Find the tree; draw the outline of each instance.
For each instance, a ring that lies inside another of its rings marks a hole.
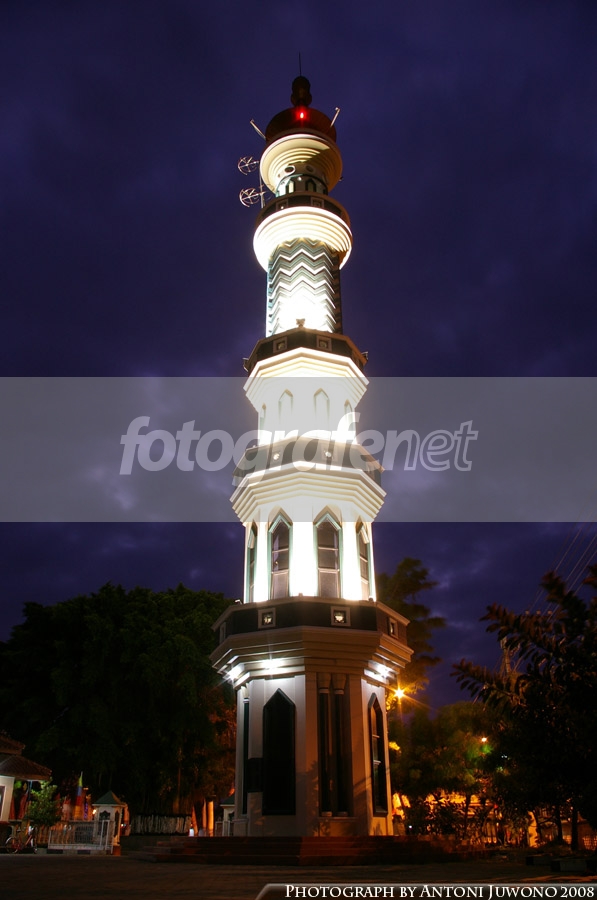
[[[38,791],[31,791],[31,799],[28,805],[27,814],[30,821],[33,825],[50,827],[56,823],[60,817],[59,802],[57,795],[57,789],[56,785],[45,782]]]
[[[230,602],[221,595],[190,591],[184,586],[158,593],[140,587],[128,591],[108,583],[96,594],[79,597],[48,607],[27,603],[24,623],[15,628],[9,641],[0,647],[0,719],[5,727],[25,741],[39,759],[52,767],[55,778],[68,781],[73,772],[85,771],[85,779],[93,791],[112,790],[125,797],[135,812],[172,813],[188,811],[196,794],[228,794],[233,780],[234,713],[231,691],[219,683],[208,657],[216,642],[211,625]]]
[[[421,810],[426,807],[424,827],[443,834],[452,833],[463,839],[467,838],[470,824],[469,813],[473,795],[485,796],[488,790],[489,772],[487,762],[493,743],[488,736],[493,732],[492,716],[484,707],[470,703],[458,703],[440,709],[435,719],[430,719],[426,711],[418,708],[406,722],[396,719],[390,720],[390,745],[393,749],[391,764],[392,789],[402,797],[406,796],[409,802],[406,806],[408,824],[412,824],[413,832],[422,827]],[[464,802],[454,803],[453,794],[464,798]],[[430,796],[434,799],[433,805],[425,802]],[[414,821],[410,823],[411,811]]]
[[[401,674],[401,687],[407,692],[412,693],[425,687],[428,682],[427,671],[439,662],[440,658],[433,654],[431,639],[434,630],[445,627],[446,623],[443,617],[431,614],[430,608],[421,602],[420,595],[436,586],[437,582],[430,580],[428,571],[422,564],[420,560],[407,557],[400,562],[392,576],[382,573],[377,577],[377,594],[379,600],[409,620],[407,631],[408,646],[413,650],[413,656]]]
[[[526,802],[530,804],[548,803],[558,809],[566,801],[571,801],[573,828],[576,821],[575,810],[581,811],[593,827],[597,827],[597,720],[594,714],[594,705],[597,688],[597,595],[587,601],[567,587],[559,576],[549,572],[541,582],[547,593],[548,607],[545,611],[514,613],[497,604],[490,606],[483,620],[489,621],[488,631],[495,632],[504,649],[513,655],[515,665],[512,671],[496,673],[464,660],[455,669],[457,680],[475,697],[498,710],[503,720],[502,740],[509,767],[520,783],[526,782]],[[592,589],[597,588],[597,566],[592,565],[583,584]]]

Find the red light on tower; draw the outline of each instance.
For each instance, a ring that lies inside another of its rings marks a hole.
[[[296,113],[298,120],[303,121],[307,119],[307,109],[303,107],[299,107],[298,109],[297,107]]]

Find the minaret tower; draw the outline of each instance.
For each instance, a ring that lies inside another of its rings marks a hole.
[[[328,195],[341,177],[342,166],[334,125],[326,115],[310,107],[310,84],[302,75],[292,85],[291,107],[276,115],[268,125],[260,165],[261,179],[274,195],[258,214],[254,239],[255,255],[267,273],[266,333],[245,363],[248,374],[245,390],[258,415],[258,440],[237,467],[232,505],[246,530],[244,602],[229,608],[216,624],[220,643],[212,658],[215,668],[234,685],[238,697],[235,834],[262,835],[392,834],[386,727],[386,691],[397,684],[398,674],[411,655],[406,643],[406,620],[376,601],[371,524],[383,502],[379,465],[355,440],[356,408],[368,385],[363,371],[367,358],[342,331],[340,272],[352,249],[350,222],[345,209]]]

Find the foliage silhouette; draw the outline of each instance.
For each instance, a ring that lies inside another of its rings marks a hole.
[[[436,586],[437,582],[430,580],[428,571],[418,559],[406,557],[398,565],[392,577],[382,572],[377,579],[377,599],[408,619],[407,636],[408,644],[413,651],[413,656],[401,674],[401,688],[409,693],[414,693],[425,687],[428,682],[427,671],[441,661],[434,653],[431,641],[434,630],[444,628],[446,624],[444,617],[431,614],[430,608],[421,602],[420,595]]]
[[[571,802],[573,827],[576,821],[575,810],[583,814],[593,827],[597,827],[597,718],[594,713],[597,693],[597,594],[587,600],[568,588],[559,576],[549,572],[541,582],[547,593],[547,607],[544,611],[515,613],[498,604],[489,607],[484,619],[489,622],[488,631],[494,632],[514,665],[497,673],[463,659],[455,668],[455,675],[463,688],[498,712],[501,720],[501,743],[509,776],[510,799],[527,809],[545,803],[558,809],[564,802]],[[597,564],[589,567],[583,586],[596,590],[597,586]]]
[[[138,587],[130,591],[108,583],[95,594],[82,596],[48,607],[29,602],[25,607],[25,621],[14,629],[10,639],[0,646],[0,721],[3,727],[23,740],[37,759],[52,767],[54,779],[67,782],[74,772],[84,771],[86,784],[95,792],[111,789],[125,798],[134,812],[170,813],[187,812],[196,796],[229,794],[233,778],[234,715],[232,695],[220,684],[208,658],[215,641],[211,625],[230,602],[221,595],[192,591],[182,586],[159,593]]]

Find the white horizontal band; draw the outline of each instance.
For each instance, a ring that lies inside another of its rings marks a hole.
[[[260,170],[262,179],[271,191],[275,192],[278,184],[285,173],[285,168],[292,165],[311,164],[323,172],[327,185],[328,190],[332,190],[340,178],[342,171],[342,162],[340,153],[335,143],[322,135],[304,134],[291,134],[280,138],[266,148],[263,153],[261,159]]]
[[[262,268],[267,271],[270,258],[275,249],[282,244],[301,238],[306,238],[324,243],[336,252],[340,258],[340,268],[344,265],[350,254],[352,247],[352,234],[350,229],[342,219],[322,208],[301,206],[286,208],[270,215],[260,223],[254,235],[254,252]]]

